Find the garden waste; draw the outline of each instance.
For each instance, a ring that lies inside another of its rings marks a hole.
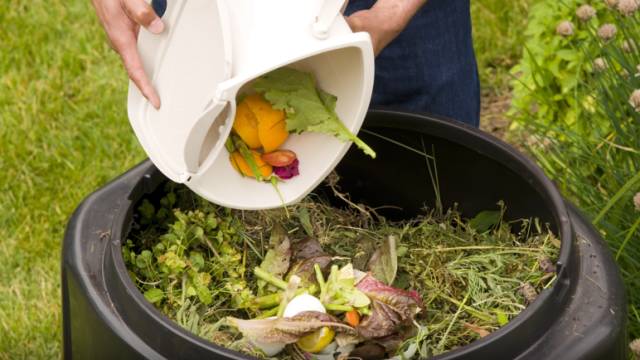
[[[123,248],[123,256],[131,277],[145,297],[167,316],[186,329],[218,345],[260,358],[275,356],[279,359],[331,359],[359,357],[369,359],[406,359],[432,356],[457,348],[487,335],[505,325],[529,304],[541,290],[550,286],[555,278],[555,263],[560,243],[545,225],[533,218],[508,223],[503,219],[505,204],[497,204],[496,209],[481,212],[471,219],[465,219],[456,208],[442,211],[426,209],[418,218],[396,221],[387,220],[375,209],[352,203],[331,204],[321,194],[311,194],[301,202],[283,209],[256,211],[233,210],[212,204],[196,196],[183,186],[169,183],[162,199],[147,198],[141,201],[135,214],[133,227]],[[329,187],[342,198],[349,199],[337,186],[337,174],[331,174]]]

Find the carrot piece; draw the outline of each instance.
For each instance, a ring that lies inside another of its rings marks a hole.
[[[230,160],[233,167],[235,169],[245,176],[254,178],[255,176],[251,168],[240,152],[236,151],[230,154]],[[264,178],[268,178],[272,172],[272,167],[268,164],[263,161],[261,157],[261,154],[255,151],[251,151],[253,159],[257,166],[261,176]]]
[[[345,320],[350,326],[355,327],[359,325],[360,321],[360,316],[357,310],[353,310],[347,311],[345,314]]]

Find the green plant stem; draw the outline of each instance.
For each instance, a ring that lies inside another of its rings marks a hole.
[[[263,319],[278,315],[277,314],[279,309],[279,307],[277,306],[275,307],[274,307],[261,313],[261,314],[256,317],[256,319]]]
[[[616,253],[615,259],[618,260],[627,245],[627,244],[636,232],[638,228],[640,225],[640,216],[634,223],[628,231],[626,236]]]
[[[254,267],[254,274],[259,278],[264,281],[281,289],[284,290],[287,288],[287,282],[274,276],[271,274],[263,270],[258,267]]]
[[[247,163],[249,166],[256,180],[260,181],[264,180],[255,161],[251,152],[248,147],[238,136],[232,135],[234,142],[235,147]]]
[[[298,276],[294,275],[290,278],[285,290],[282,294],[282,299],[280,303],[278,308],[277,317],[282,317],[285,311],[287,304],[296,296],[301,279]]]
[[[254,299],[254,304],[258,306],[259,309],[266,309],[271,308],[278,305],[282,300],[283,296],[283,292],[276,293],[265,295]],[[317,287],[314,285],[312,285],[307,288],[303,288],[296,290],[295,295],[296,296],[300,295],[304,293],[308,293],[313,296],[317,291]]]
[[[320,267],[318,263],[314,264],[314,267],[316,278],[317,281],[322,293],[325,286],[325,281]]]
[[[282,298],[282,293],[272,293],[274,294],[265,295],[254,299],[254,304],[260,309],[266,309],[271,308],[278,305],[280,302]]]
[[[460,303],[456,312],[453,317],[452,317],[450,322],[438,345],[438,350],[443,351],[446,340],[453,326],[457,321],[457,319],[462,311],[465,304],[469,298],[470,294],[470,292],[468,292],[461,303]]]
[[[276,192],[282,204],[283,209],[284,208],[287,219],[290,219],[290,214],[287,206],[281,192],[280,191],[278,185],[279,180],[277,176],[273,175],[272,174],[269,180],[272,185],[272,186]]]
[[[326,304],[324,305],[326,309],[326,310],[330,311],[339,312],[343,312],[352,311],[354,308],[352,306],[346,305],[344,305],[332,303],[330,304]]]
[[[440,293],[436,295],[458,306],[464,310],[471,315],[488,322],[491,322],[495,320],[492,316],[487,315],[471,307],[464,304],[464,302],[461,302],[455,299],[441,293]]]
[[[593,222],[595,224],[599,223],[606,214],[624,195],[628,193],[631,189],[640,179],[640,172],[639,172],[625,183],[607,203],[605,206],[598,214],[594,219]]]
[[[372,131],[366,129],[362,129],[361,132],[377,137],[396,145],[407,150],[423,156],[431,159],[435,159],[430,155],[423,151],[418,150],[410,146],[404,144],[400,142],[385,136]]]

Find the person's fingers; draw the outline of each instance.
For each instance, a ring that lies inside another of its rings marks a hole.
[[[157,34],[161,33],[164,29],[164,24],[160,18],[156,14],[152,7],[145,0],[122,0],[123,7],[131,19],[148,30],[152,33]]]
[[[126,41],[120,44],[117,50],[121,57],[124,65],[129,77],[135,84],[141,92],[157,110],[160,108],[160,99],[145,72],[135,44],[135,38],[132,37],[131,41]]]

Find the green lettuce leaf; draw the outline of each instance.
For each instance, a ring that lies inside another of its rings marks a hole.
[[[254,83],[254,89],[261,94],[271,103],[274,108],[285,111],[287,116],[286,122],[288,131],[298,133],[306,131],[324,133],[334,136],[343,141],[352,141],[369,156],[375,158],[376,154],[370,147],[346,128],[335,112],[337,98],[333,95],[316,88],[315,78],[309,73],[300,71],[290,68],[279,68],[257,79]]]

